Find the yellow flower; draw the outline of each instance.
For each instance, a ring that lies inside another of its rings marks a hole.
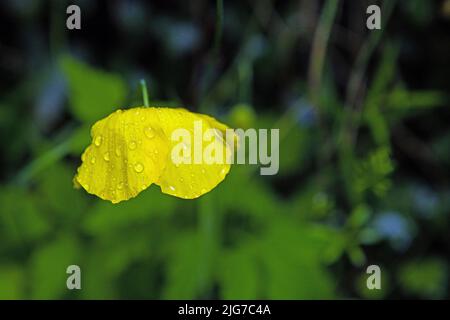
[[[134,197],[154,183],[161,187],[162,192],[181,198],[190,199],[196,198],[210,191],[222,181],[230,170],[230,164],[225,161],[210,164],[174,163],[171,158],[172,149],[181,142],[172,140],[172,133],[177,129],[183,128],[190,133],[194,133],[195,122],[201,121],[203,133],[209,129],[217,130],[225,136],[225,131],[228,127],[209,116],[193,113],[184,109],[139,107],[126,110],[118,110],[94,124],[91,130],[92,144],[88,146],[82,155],[82,162],[73,181],[76,186],[82,186],[87,192],[114,203],[129,199]],[[232,146],[227,145],[224,139],[216,139],[228,153]],[[194,149],[189,147],[192,158]]]

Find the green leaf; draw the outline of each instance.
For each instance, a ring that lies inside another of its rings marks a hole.
[[[201,250],[202,246],[199,235],[195,233],[189,233],[178,237],[171,247],[167,268],[167,277],[164,289],[163,290],[163,299],[191,299],[198,298],[202,290],[202,283],[205,283],[201,260],[202,254]]]
[[[20,266],[16,265],[4,265],[0,267],[0,300],[9,300],[24,299],[24,289],[25,281],[23,271]]]
[[[70,146],[70,152],[75,155],[79,156],[90,143],[91,142],[90,131],[90,125],[87,124],[80,127],[75,130],[70,138],[71,143]]]
[[[390,144],[389,135],[389,127],[382,107],[384,104],[385,97],[389,87],[395,74],[397,57],[398,57],[398,47],[396,46],[388,45],[384,51],[382,60],[378,67],[377,71],[371,85],[366,98],[363,117],[370,129],[375,142],[380,146],[385,146]]]
[[[428,259],[416,261],[412,261],[402,266],[399,270],[398,276],[402,287],[405,291],[423,298],[434,299],[442,298],[445,293],[448,282],[448,267],[445,262],[437,258],[428,258]]]
[[[255,252],[246,247],[235,250],[226,252],[221,257],[220,270],[221,298],[224,299],[257,299],[259,294],[258,290],[260,281],[260,276],[258,273],[258,264],[255,258]]]
[[[420,90],[410,91],[401,87],[397,87],[390,93],[387,100],[387,104],[390,109],[394,112],[401,115],[410,115],[410,111],[414,111],[427,110],[434,107],[441,106],[446,103],[446,96],[442,93],[438,91],[428,90]]]
[[[67,55],[60,57],[60,66],[68,81],[70,106],[70,110],[79,120],[91,123],[106,116],[116,109],[122,106],[125,99],[127,90],[125,82],[117,75],[94,69],[86,64]]]
[[[321,253],[324,249],[325,242],[321,234],[315,232],[313,228],[302,227],[295,224],[288,220],[274,223],[271,228],[264,241],[260,241],[260,254],[264,264],[263,268],[267,275],[266,292],[266,298],[271,299],[326,299],[334,296],[334,290],[331,277],[326,270],[322,262]]]
[[[370,208],[365,205],[358,205],[352,212],[347,222],[348,225],[353,228],[359,228],[365,225],[369,218],[371,213]]]
[[[35,250],[33,255],[29,264],[31,275],[31,299],[54,299],[63,298],[65,294],[69,293],[66,285],[66,281],[68,276],[66,272],[68,266],[73,265],[80,265],[80,248],[74,238],[67,236],[61,236],[50,243]]]
[[[68,219],[71,221],[78,220],[84,213],[88,205],[87,200],[79,190],[74,188],[72,180],[74,172],[61,162],[59,162],[41,172],[37,178],[39,182],[39,188],[38,193],[41,197],[38,199],[43,199],[42,206],[53,211],[52,213],[58,218]],[[71,204],[69,209],[67,204]]]
[[[10,241],[19,243],[22,241],[32,241],[41,238],[49,232],[50,226],[48,221],[44,214],[39,209],[37,201],[33,196],[24,189],[16,187],[0,188],[0,201],[1,205],[0,216],[0,224],[1,236],[5,236]]]
[[[394,170],[394,164],[391,158],[390,149],[386,147],[380,147],[368,155],[365,159],[359,161],[352,167],[354,167],[352,171],[353,189],[356,194],[361,195],[368,191],[372,191],[376,196],[383,196],[390,189],[391,185],[390,175]]]
[[[119,232],[123,228],[148,222],[150,222],[152,217],[171,214],[179,203],[183,201],[161,193],[158,187],[152,186],[146,190],[138,197],[129,200],[118,204],[113,204],[109,202],[101,200],[97,200],[95,205],[86,216],[83,222],[83,229],[90,234],[95,235]],[[84,192],[79,189],[78,192]]]
[[[134,263],[147,259],[153,251],[151,247],[151,242],[147,234],[142,232],[129,233],[113,235],[107,238],[96,238],[97,242],[91,246],[86,259],[85,269],[86,271],[83,276],[83,287],[82,292],[83,298],[92,299],[110,299],[119,298],[117,285],[119,276],[127,273],[127,269]]]

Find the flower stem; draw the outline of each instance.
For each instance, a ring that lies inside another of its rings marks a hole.
[[[146,81],[143,79],[140,80],[141,87],[143,98],[144,105],[145,107],[149,107],[149,100],[147,88]]]

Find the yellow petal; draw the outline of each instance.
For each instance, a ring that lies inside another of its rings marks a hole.
[[[211,117],[189,112],[185,109],[159,108],[158,111],[161,126],[169,140],[170,149],[166,166],[162,174],[156,183],[161,187],[162,192],[182,198],[189,199],[196,198],[210,191],[220,183],[226,176],[230,169],[230,164],[227,164],[225,160],[227,154],[231,154],[230,147],[224,142],[225,136],[223,133],[223,139],[217,138],[218,139],[211,138],[211,141],[202,141],[203,150],[197,151],[201,154],[205,147],[214,143],[223,148],[223,160],[219,163],[205,164],[194,164],[195,153],[194,128],[196,120],[201,122],[201,138],[208,129],[214,129],[220,132],[224,132],[228,127]],[[183,143],[181,140],[177,141],[172,141],[172,134],[175,130],[181,128],[188,130],[192,138],[190,142],[183,145],[187,150],[191,159],[192,164],[177,164],[172,161],[171,154],[175,146]]]
[[[134,197],[157,180],[165,167],[169,148],[165,134],[161,127],[156,108],[134,108],[127,110],[119,110],[94,124],[91,131],[92,143],[85,151],[82,156],[82,164],[78,169],[76,180],[86,191],[103,199],[116,203]]]

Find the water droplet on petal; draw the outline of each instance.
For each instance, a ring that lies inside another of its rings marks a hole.
[[[169,189],[173,191],[175,191],[175,187],[173,186],[169,186]]]
[[[120,149],[118,148],[116,148],[115,153],[117,157],[120,157],[122,153]]]
[[[101,137],[100,135],[96,137],[94,141],[94,144],[98,147],[101,145],[102,141],[102,135]]]
[[[136,149],[136,142],[135,141],[131,141],[129,144],[129,148],[132,150]]]
[[[150,139],[154,138],[155,135],[153,129],[150,127],[148,127],[144,129],[144,134]]]
[[[183,180],[185,179],[181,178],[178,180],[182,183],[185,181]]]
[[[85,186],[85,190],[88,191],[89,191],[90,186],[87,184]]]
[[[104,157],[104,160],[108,162],[110,159],[110,157],[109,152],[107,152],[105,153],[103,159]]]
[[[124,184],[122,183],[124,182],[120,182],[117,186],[117,189],[121,190],[122,189],[123,189]]]
[[[202,175],[203,174],[207,173],[206,172],[206,171],[203,167],[201,170]]]
[[[141,173],[144,169],[143,165],[140,163],[136,163],[134,167],[134,168],[137,173]]]
[[[202,194],[206,193],[208,191],[204,188],[202,188],[201,191]]]
[[[91,159],[91,163],[94,164],[95,164],[96,160],[95,157],[92,157]]]

